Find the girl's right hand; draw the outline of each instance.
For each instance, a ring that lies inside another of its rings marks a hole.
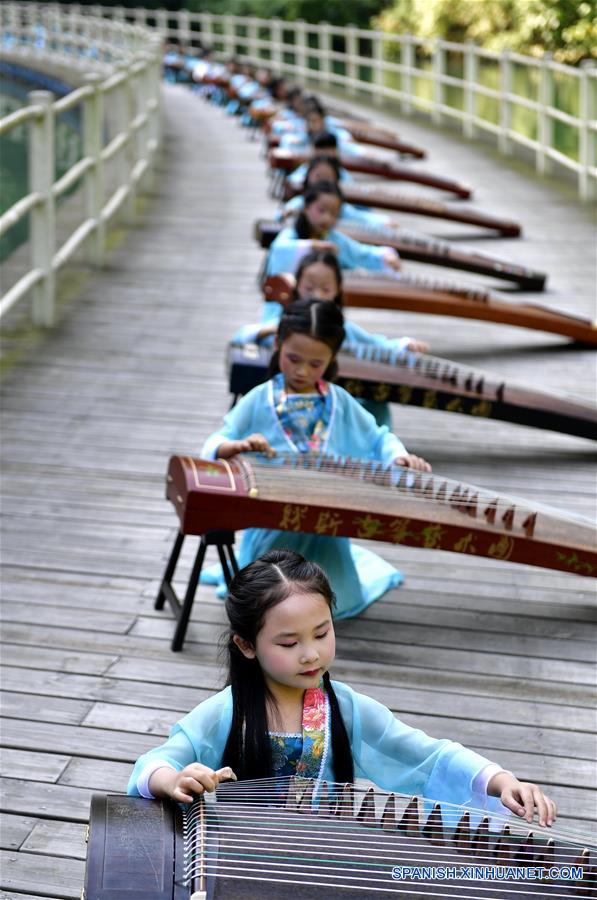
[[[395,464],[404,467],[410,468],[417,471],[431,472],[432,468],[430,464],[424,459],[413,454],[408,453],[399,457],[394,460]]]
[[[336,244],[330,241],[322,240],[312,240],[311,242],[313,251],[330,252],[336,254],[338,249]]]
[[[275,455],[275,451],[269,444],[267,440],[262,434],[255,433],[244,439],[240,440],[226,441],[219,445],[217,452],[217,458],[228,459],[240,453],[247,452],[264,452],[270,459]]]
[[[150,789],[155,796],[159,796],[162,792],[177,802],[189,803],[198,795],[206,791],[213,792],[221,781],[230,780],[237,781],[236,776],[230,767],[225,767],[215,771],[199,763],[194,763],[179,771],[163,768],[156,770],[150,781]],[[159,783],[154,785],[154,777]]]

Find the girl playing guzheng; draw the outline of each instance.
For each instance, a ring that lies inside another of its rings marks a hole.
[[[344,339],[343,315],[336,305],[315,300],[294,301],[281,318],[277,335],[277,348],[272,358],[272,378],[252,390],[225,416],[223,427],[207,439],[202,451],[203,458],[229,458],[240,453],[257,451],[275,465],[275,454],[310,453],[327,456],[379,461],[385,466],[397,465],[425,471],[431,470],[426,461],[408,452],[401,441],[384,425],[379,427],[373,418],[348,392],[328,381],[335,376],[335,359]],[[337,618],[356,615],[387,591],[402,582],[402,575],[374,553],[350,542],[348,538],[333,536],[333,528],[319,534],[251,528],[244,531],[238,554],[241,568],[272,548],[289,547],[318,562],[327,572],[338,599]],[[201,582],[219,585],[219,594],[225,595],[226,589],[220,565],[201,573]]]
[[[240,571],[232,581],[226,603],[229,626],[227,646],[229,686],[199,705],[172,727],[168,741],[140,757],[129,780],[128,793],[147,797],[169,797],[178,802],[190,802],[195,794],[214,790],[221,780],[241,780],[293,775],[316,779],[316,792],[320,782],[353,782],[355,778],[366,778],[387,791],[421,795],[436,801],[504,812],[503,806],[531,823],[536,809],[540,825],[552,825],[556,815],[555,804],[534,784],[521,782],[511,773],[458,743],[435,739],[401,722],[382,704],[329,677],[329,670],[336,652],[332,614],[335,598],[322,568],[290,550],[271,551]]]
[[[310,298],[335,303],[340,309],[343,305],[342,286],[342,274],[337,258],[333,253],[323,250],[315,250],[304,256],[295,275],[294,299],[306,299]],[[426,343],[409,337],[389,338],[381,334],[372,333],[345,318],[344,322],[345,338],[343,345],[354,344],[373,346],[383,350],[393,350],[403,354],[408,351],[425,352],[429,349]],[[255,342],[268,345],[273,343],[284,308],[280,303],[269,301],[263,304],[262,322],[243,326],[233,337],[233,342],[242,344]],[[364,400],[357,400],[364,408],[373,414],[378,424],[391,426],[391,416],[388,404],[383,402]]]
[[[354,240],[334,228],[340,214],[343,198],[337,184],[330,182],[317,182],[305,191],[303,208],[297,217],[295,223],[282,229],[271,245],[266,264],[266,275],[295,270],[300,257],[311,250],[324,249],[336,253],[342,269],[364,268],[374,271],[400,270],[400,262],[397,252],[392,247],[367,245]]]

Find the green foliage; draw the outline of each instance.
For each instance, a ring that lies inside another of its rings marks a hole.
[[[394,0],[392,7],[382,12],[375,20],[374,26],[391,33],[411,33],[426,39],[440,38],[458,42],[473,40],[485,48],[496,50],[507,49],[536,56],[550,50],[558,61],[575,63],[584,58],[597,57],[597,0],[497,0]]]
[[[324,20],[336,26],[356,25],[363,28],[369,27],[371,18],[381,13],[383,9],[391,5],[392,0],[329,0],[324,4],[319,0],[216,0],[188,0],[183,5],[193,11],[208,11],[219,14],[233,14],[241,16],[250,15],[268,19],[279,18],[288,21],[302,19],[311,23],[318,23]]]

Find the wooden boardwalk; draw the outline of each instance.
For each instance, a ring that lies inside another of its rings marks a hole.
[[[123,791],[134,758],[162,740],[172,722],[222,684],[217,645],[224,611],[209,589],[199,590],[184,654],[171,654],[172,618],[153,611],[153,599],[176,528],[175,514],[163,498],[164,469],[171,452],[196,452],[229,405],[223,363],[225,344],[237,326],[256,317],[260,303],[254,280],[262,255],[250,237],[253,218],[272,212],[258,143],[248,142],[236,122],[179,87],[166,87],[166,145],[157,182],[140,227],[130,231],[60,324],[11,373],[3,392],[3,689],[2,898],[77,898],[82,888],[89,800],[93,791]],[[595,828],[595,593],[588,580],[530,568],[400,547],[381,550],[405,572],[406,583],[355,620],[339,623],[336,675],[384,702],[411,724],[464,742],[519,774],[547,785],[560,807],[562,825],[588,833]],[[430,149],[429,168],[473,183],[479,208],[522,219],[526,236],[517,242],[481,236],[463,227],[402,216],[405,225],[452,237],[550,273],[550,290],[540,301],[594,315],[594,222],[564,189],[535,179],[522,164],[509,166],[487,151],[410,121],[401,128],[406,137]],[[394,410],[395,428],[410,449],[430,459],[436,472],[589,515],[595,511],[594,448],[588,441],[442,413],[402,408]],[[350,315],[371,330],[427,337],[434,352],[540,386],[592,397],[595,381],[594,354],[547,335],[451,319],[363,310]]]

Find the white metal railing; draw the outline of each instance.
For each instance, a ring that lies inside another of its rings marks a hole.
[[[51,4],[5,3],[0,6],[2,58],[43,70],[50,64],[77,68],[84,83],[57,101],[49,91],[31,91],[28,104],[0,120],[0,136],[23,124],[28,128],[28,193],[0,216],[0,238],[26,216],[30,215],[29,268],[0,300],[0,316],[33,291],[32,318],[35,324],[52,325],[56,317],[55,275],[84,243],[88,261],[100,266],[105,258],[106,226],[126,202],[128,217],[133,218],[136,198],[143,181],[152,170],[160,138],[161,40],[159,34],[142,26],[107,20],[103,16],[81,15],[79,9]],[[55,181],[54,131],[57,117],[77,107],[81,110],[83,156]],[[74,230],[61,246],[56,246],[56,201],[81,180],[84,188],[84,207]],[[107,162],[114,159],[115,187],[107,198],[104,171]],[[105,110],[108,104],[118,132],[105,144],[107,132]]]
[[[188,46],[199,41],[212,47],[217,57],[230,55],[327,88],[338,86],[354,94],[366,94],[375,104],[387,100],[399,101],[401,112],[408,115],[416,111],[430,116],[435,125],[451,119],[460,122],[464,135],[471,139],[482,132],[493,136],[501,153],[509,154],[517,144],[533,151],[538,173],[572,171],[577,175],[579,195],[585,200],[595,195],[597,180],[597,68],[592,61],[576,67],[555,63],[549,54],[537,59],[506,51],[501,53],[485,50],[471,42],[461,44],[439,40],[431,42],[405,34],[396,35],[353,27],[336,27],[324,22],[315,25],[304,22],[179,11],[93,6],[93,15],[157,28],[164,37],[173,38]],[[558,146],[557,133],[561,125],[566,127],[570,147]]]

